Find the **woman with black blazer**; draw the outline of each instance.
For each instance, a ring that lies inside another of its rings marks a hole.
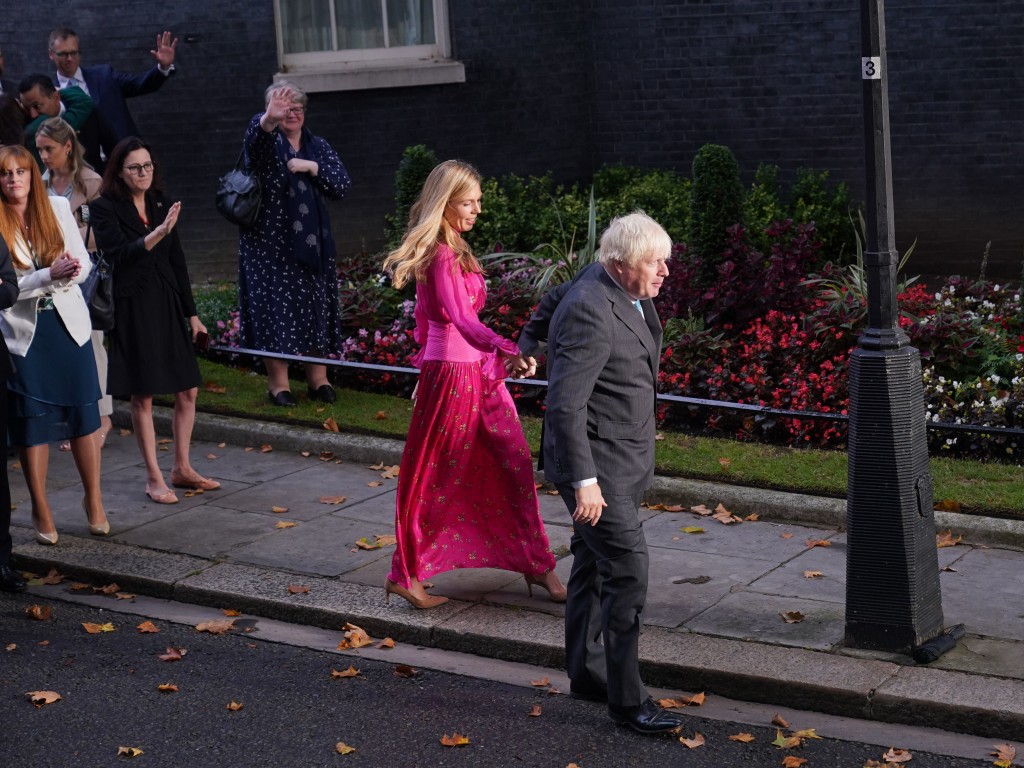
[[[11,592],[20,592],[26,589],[26,582],[11,566],[12,539],[10,534],[11,502],[6,460],[0,468],[0,591]],[[19,291],[17,279],[6,242],[0,237],[0,309],[7,309],[15,303]],[[14,373],[5,341],[0,335],[0,433],[7,433],[7,393],[6,382]]]
[[[14,361],[14,375],[8,379],[8,432],[10,445],[16,445],[32,503],[32,519],[39,544],[57,544],[58,536],[45,493],[50,441],[69,439],[85,493],[83,504],[92,534],[105,535],[110,532],[101,497],[99,448],[93,436],[100,424],[98,408],[99,386],[90,342],[92,324],[79,285],[90,272],[90,262],[67,200],[48,196],[33,156],[22,146],[6,146],[0,150],[0,233],[10,249],[19,285],[19,296],[14,305],[0,312],[0,328]]]
[[[177,495],[167,485],[158,463],[152,403],[153,394],[174,394],[172,427],[175,447],[170,483],[178,488],[215,490],[220,484],[199,474],[190,463],[189,448],[194,422],[196,397],[201,378],[193,346],[197,334],[207,332],[197,315],[184,255],[176,228],[181,202],[170,203],[160,192],[156,167],[148,144],[136,137],[128,137],[116,145],[107,164],[100,196],[91,204],[91,220],[98,248],[111,260],[114,275],[115,325],[109,335],[108,393],[115,396],[130,396],[133,427],[147,470],[146,495],[156,504],[177,504]]]

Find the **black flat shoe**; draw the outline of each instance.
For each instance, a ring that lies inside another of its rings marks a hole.
[[[268,391],[268,396],[272,404],[279,406],[294,406],[297,404],[295,398],[289,390],[281,390],[276,395]]]
[[[308,387],[308,395],[310,399],[317,400],[326,403],[334,403],[336,400],[336,394],[332,386],[327,383],[316,388]]]
[[[0,591],[9,592],[20,592],[26,590],[26,583],[19,574],[8,565],[0,565]]]
[[[578,685],[574,683],[570,683],[570,697],[572,698],[594,702],[603,703],[607,703],[607,693],[606,689],[591,685]]]
[[[631,707],[622,707],[609,704],[609,713],[612,720],[618,724],[627,726],[642,734],[650,734],[668,732],[682,727],[684,719],[680,715],[661,709],[653,699],[649,698],[639,706]]]

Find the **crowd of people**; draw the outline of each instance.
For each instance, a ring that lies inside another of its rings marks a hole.
[[[384,589],[418,609],[435,609],[448,599],[429,592],[433,576],[458,568],[498,568],[522,574],[530,594],[535,586],[566,606],[566,655],[572,695],[606,703],[613,720],[645,734],[676,729],[682,720],[654,704],[639,676],[637,646],[647,586],[648,556],[637,508],[653,477],[655,394],[662,328],[652,301],[667,274],[671,243],[663,228],[640,211],[614,220],[602,237],[599,262],[547,294],[518,340],[501,337],[478,318],[487,298],[483,270],[464,237],[482,212],[481,175],[468,163],[451,159],[432,169],[413,207],[403,241],[381,264],[397,288],[415,284],[418,383],[395,498],[396,547]],[[0,418],[27,480],[37,543],[55,545],[59,534],[45,493],[49,443],[65,441],[81,476],[90,534],[109,534],[100,485],[100,453],[110,426],[111,396],[129,399],[132,425],[146,469],[145,496],[157,505],[178,503],[174,488],[216,490],[220,483],[197,473],[188,456],[200,376],[193,343],[207,332],[198,316],[178,229],[183,206],[163,192],[158,158],[131,118],[124,99],[155,91],[174,73],[176,40],[167,31],[157,36],[153,69],[139,76],[123,75],[107,65],[82,67],[78,36],[65,26],[51,32],[48,51],[56,73],[27,75],[16,86],[0,78],[0,328],[8,354],[0,354]],[[289,360],[304,360],[308,399],[329,403],[337,398],[322,360],[341,348],[335,248],[326,201],[343,198],[352,183],[335,149],[305,126],[307,94],[289,82],[268,86],[264,106],[245,128],[241,156],[262,187],[256,224],[239,230],[239,299],[243,345],[266,353],[267,395],[273,406],[292,407],[297,401],[289,382]],[[560,582],[538,504],[531,454],[504,379],[535,375],[538,352],[546,347],[550,373],[541,465],[563,498],[573,525],[569,587]],[[115,324],[106,339],[93,329],[80,286],[92,270],[90,250],[101,250],[114,269]],[[158,464],[152,402],[155,394],[173,394],[174,460],[168,483]],[[0,590],[18,591],[26,585],[10,566],[9,491],[5,465],[0,478]]]

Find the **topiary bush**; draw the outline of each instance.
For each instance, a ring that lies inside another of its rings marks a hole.
[[[386,225],[387,249],[391,250],[400,245],[408,224],[409,212],[419,195],[427,176],[439,163],[435,153],[424,145],[416,145],[405,148],[395,176],[395,212],[386,216]]]
[[[744,190],[740,182],[738,162],[733,154],[726,146],[707,144],[700,148],[693,162],[692,172],[691,205],[688,247],[702,261],[699,276],[702,285],[710,285],[716,280],[717,270],[722,254],[730,240],[729,228],[743,223]]]

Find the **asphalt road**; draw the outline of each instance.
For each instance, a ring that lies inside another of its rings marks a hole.
[[[787,755],[806,759],[805,768],[862,767],[869,758],[883,763],[884,746],[834,738],[808,739],[792,750],[773,746],[777,728],[689,716],[682,736],[703,735],[704,745],[690,750],[674,736],[644,737],[613,725],[600,705],[577,701],[522,682],[517,685],[437,670],[446,666],[472,674],[489,665],[497,671],[501,662],[460,661],[456,653],[407,677],[397,674],[399,664],[440,652],[395,648],[345,655],[325,649],[343,639],[342,631],[312,630],[243,617],[225,635],[196,631],[197,620],[224,619],[219,611],[148,600],[129,601],[101,595],[88,598],[91,604],[69,603],[66,583],[19,596],[0,595],[0,762],[7,768],[61,768],[114,765],[227,767],[386,766],[390,768],[449,766],[623,768],[630,766],[781,766]],[[936,755],[914,748],[911,768],[962,768],[992,764],[978,741],[976,759]],[[790,730],[814,727],[824,716],[789,712]],[[62,699],[36,707],[25,693],[54,690]],[[31,620],[24,611],[33,604],[51,608],[49,620]],[[461,747],[443,747],[440,739],[458,732],[470,740]],[[115,631],[87,634],[82,623],[109,624]],[[159,659],[170,647],[187,651],[178,662]],[[360,671],[356,677],[332,678],[331,670],[344,671],[351,665]],[[160,632],[141,634],[136,626],[150,619]],[[137,757],[118,756],[119,746],[143,750]],[[753,735],[747,744],[728,738],[743,732]],[[338,754],[338,741],[355,748],[355,753]],[[176,692],[160,692],[161,684],[175,684]]]

